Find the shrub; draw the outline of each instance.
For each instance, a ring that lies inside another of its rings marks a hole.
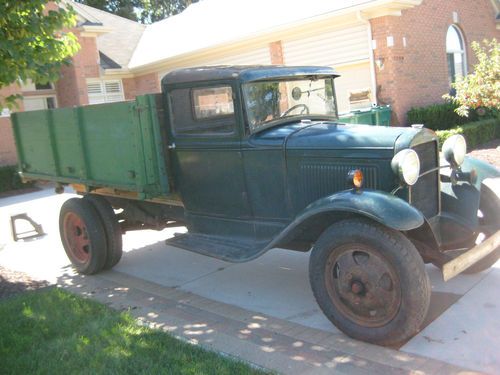
[[[452,101],[458,105],[456,112],[463,116],[467,116],[470,111],[479,108],[484,108],[497,113],[500,111],[500,45],[495,38],[490,41],[484,40],[482,44],[476,42],[472,42],[471,47],[475,54],[478,62],[474,67],[474,72],[458,79],[452,86],[456,91],[456,96],[445,95],[444,98]]]
[[[23,184],[19,175],[17,172],[17,166],[4,166],[0,168],[0,192],[15,190],[29,187],[34,186],[32,182],[25,184]]]
[[[469,123],[447,130],[435,131],[439,138],[440,145],[442,145],[446,139],[455,134],[460,134],[464,136],[467,142],[468,150],[469,151],[481,144],[500,137],[500,118],[493,118]]]
[[[443,130],[450,129],[459,125],[479,120],[479,116],[475,111],[471,111],[468,117],[463,117],[457,114],[455,111],[458,105],[450,102],[444,102],[446,103],[436,104],[424,107],[413,107],[407,114],[409,124],[424,124],[426,128],[437,130]]]

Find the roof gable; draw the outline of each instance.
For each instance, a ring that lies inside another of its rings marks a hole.
[[[71,2],[71,6],[75,9],[79,17],[83,22],[79,26],[90,25],[99,25],[104,27],[109,31],[104,34],[97,36],[97,42],[98,50],[116,64],[122,67],[127,67],[142,35],[146,26],[134,21],[79,3]]]

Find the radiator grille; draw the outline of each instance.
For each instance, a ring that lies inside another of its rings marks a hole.
[[[361,169],[364,176],[363,186],[367,188],[378,189],[378,177],[377,168],[373,166],[334,164],[330,162],[305,162],[300,165],[300,183],[296,186],[297,192],[297,196],[300,202],[299,204],[304,207],[308,204],[320,198],[334,193],[343,190],[350,188],[350,186],[347,182],[347,175],[349,171],[356,169]]]
[[[439,170],[435,170],[429,173],[425,174],[427,172],[438,167],[438,159],[437,142],[429,142],[427,143],[420,144],[412,148],[418,153],[421,165],[421,176],[415,185],[410,188],[410,202],[413,206],[421,211],[425,217],[430,218],[436,216],[439,212]]]

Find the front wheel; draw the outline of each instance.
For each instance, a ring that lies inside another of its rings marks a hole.
[[[309,268],[311,286],[319,306],[330,321],[342,331],[353,338],[382,345],[396,345],[405,341],[418,332],[426,316],[430,301],[431,287],[422,258],[412,243],[402,234],[364,219],[352,219],[339,222],[331,226],[323,233],[315,244],[311,254]]]

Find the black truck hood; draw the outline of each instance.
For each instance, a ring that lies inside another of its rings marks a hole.
[[[287,149],[390,149],[394,149],[396,141],[403,133],[413,133],[414,136],[419,130],[408,128],[345,124],[339,124],[327,122],[313,124],[302,128],[290,134],[287,138],[286,145]]]

